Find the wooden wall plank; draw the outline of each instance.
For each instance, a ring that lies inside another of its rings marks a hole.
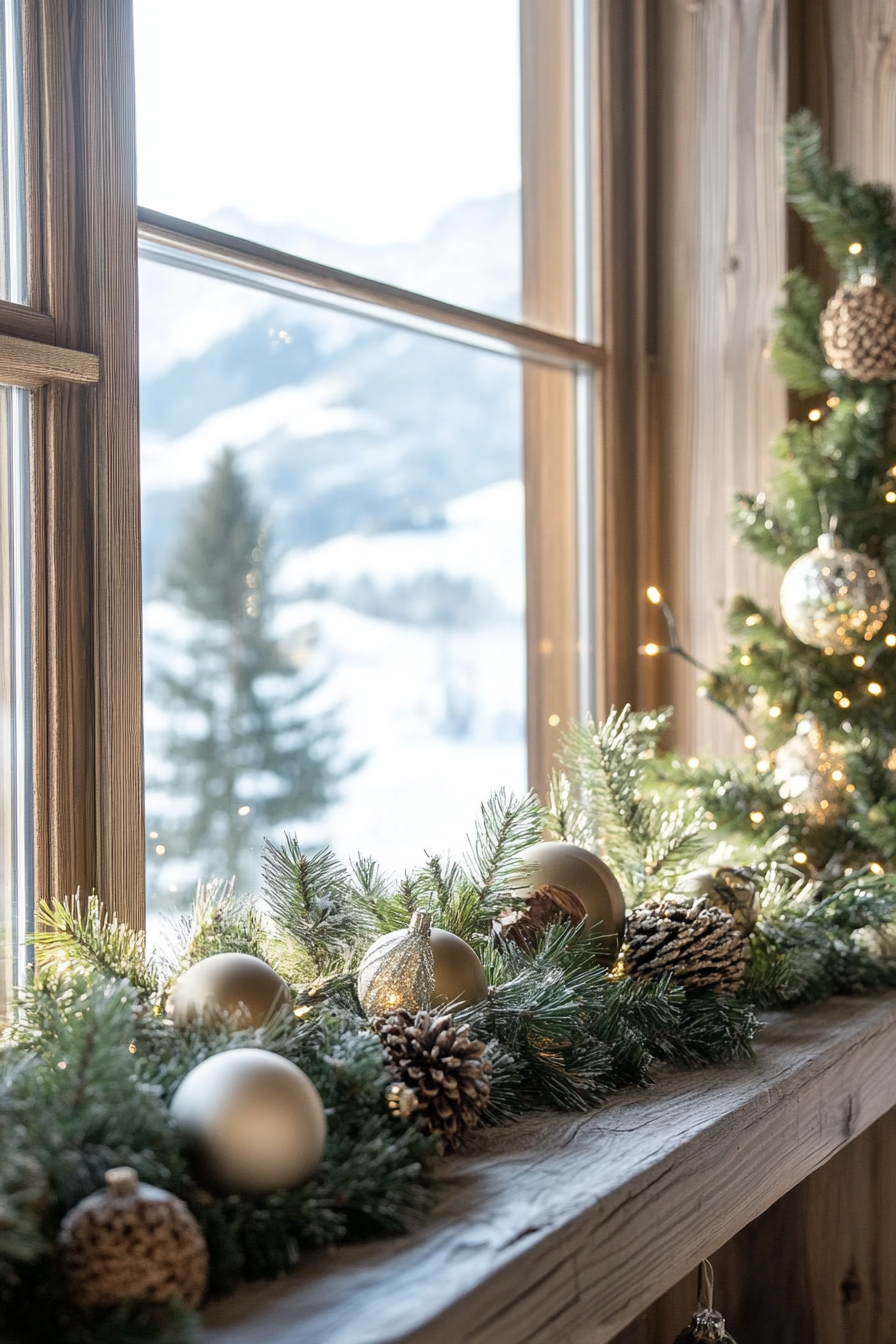
[[[784,0],[704,0],[700,3],[660,4],[658,31],[663,66],[660,92],[658,340],[657,418],[661,427],[662,572],[653,580],[665,588],[677,612],[682,637],[697,658],[712,665],[725,644],[725,614],[733,595],[743,590],[765,601],[774,596],[780,576],[732,541],[728,521],[735,491],[760,489],[769,475],[769,442],[785,419],[785,395],[765,356],[780,279],[786,264],[780,140],[786,111]],[[663,695],[677,706],[676,739],[685,748],[729,752],[740,748],[737,732],[718,710],[695,697],[696,674],[680,660],[663,666]]]
[[[608,357],[601,406],[601,441],[597,446],[598,617],[597,626],[598,714],[627,703],[650,704],[655,688],[651,680],[655,666],[637,654],[638,646],[647,640],[645,586],[654,580],[656,538],[660,507],[649,432],[648,247],[648,7],[644,0],[596,5],[600,99],[597,106],[595,138],[601,150],[595,213],[599,221],[602,314]]]
[[[95,391],[52,385],[48,391],[46,436],[47,746],[47,894],[55,896],[96,888],[109,908],[137,926],[143,923],[144,842],[143,837],[141,621],[136,325],[136,192],[131,7],[127,0],[44,0],[38,6],[44,198],[42,202],[45,304],[54,317],[60,344],[97,353],[101,377]]]

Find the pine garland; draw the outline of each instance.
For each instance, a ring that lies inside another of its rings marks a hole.
[[[545,832],[604,850],[635,902],[667,889],[717,842],[699,802],[684,795],[670,809],[655,783],[658,747],[670,713],[636,714],[625,708],[602,724],[571,724],[561,747],[565,770],[554,778],[551,809],[500,792],[484,804],[465,860],[434,856],[396,882],[366,858],[344,867],[328,852],[306,855],[293,840],[265,847],[265,913],[236,899],[229,884],[200,887],[191,917],[172,927],[174,945],[166,962],[147,963],[142,936],[107,918],[97,898],[43,908],[39,970],[20,998],[0,1049],[0,1334],[26,1344],[51,1336],[69,1344],[185,1344],[195,1333],[195,1316],[178,1308],[126,1303],[96,1320],[80,1320],[67,1304],[51,1250],[62,1216],[100,1185],[107,1167],[125,1165],[186,1201],[202,1227],[211,1254],[211,1294],[228,1292],[236,1282],[283,1273],[309,1248],[410,1230],[429,1211],[435,1140],[389,1111],[387,1059],[355,998],[353,972],[372,937],[405,926],[413,909],[430,910],[437,924],[466,937],[480,953],[490,988],[486,1000],[455,1014],[486,1047],[492,1085],[485,1123],[503,1123],[532,1108],[588,1110],[620,1086],[646,1086],[660,1065],[696,1066],[751,1058],[757,1007],[790,1006],[840,993],[896,986],[896,880],[860,873],[836,883],[808,883],[784,864],[767,863],[762,875],[764,915],[751,937],[747,980],[737,996],[686,991],[669,980],[635,982],[595,958],[601,932],[565,923],[549,926],[532,952],[490,938],[494,914],[520,901],[521,854]],[[197,1187],[184,1162],[167,1106],[184,1075],[207,1056],[243,1045],[267,1048],[298,1064],[312,1079],[328,1112],[329,1134],[324,1162],[306,1186],[259,1199],[222,1197]],[[263,956],[284,974],[299,967],[307,979],[292,986],[297,1013],[262,1029],[237,1029],[224,1017],[177,1028],[163,1010],[172,980],[192,963],[224,949]]]

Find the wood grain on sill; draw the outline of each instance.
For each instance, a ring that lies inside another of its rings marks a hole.
[[[81,384],[97,383],[99,376],[99,362],[96,355],[12,336],[0,335],[0,383],[29,388],[36,388],[54,381]]]
[[[896,1000],[896,995],[842,1000],[776,1018],[760,1033],[757,1064],[693,1071],[668,1071],[651,1090],[618,1094],[602,1110],[584,1115],[537,1116],[480,1135],[467,1154],[443,1163],[439,1209],[417,1236],[342,1249],[312,1258],[297,1274],[278,1283],[254,1285],[209,1309],[203,1344],[505,1344],[603,1344],[684,1274],[896,1104]]]

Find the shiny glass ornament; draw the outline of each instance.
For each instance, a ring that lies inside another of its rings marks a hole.
[[[783,618],[793,633],[807,645],[839,652],[852,651],[875,637],[886,620],[890,604],[889,586],[881,564],[858,552],[845,550],[839,537],[832,533],[826,533],[818,538],[818,547],[794,561],[785,574],[780,591],[780,603]]]
[[[795,815],[803,815],[815,824],[824,824],[838,815],[843,806],[847,781],[842,758],[835,745],[827,742],[815,715],[806,715],[799,724],[795,736],[776,750],[774,778],[784,802],[784,810]]]
[[[422,911],[415,911],[408,928],[384,935],[375,941],[364,955],[357,972],[356,987],[359,1000],[365,1012],[372,1019],[401,1008],[413,1013],[431,1007],[434,991],[434,959],[430,936],[432,916]]]

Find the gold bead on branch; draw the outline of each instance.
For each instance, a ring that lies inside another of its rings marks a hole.
[[[732,915],[708,903],[704,896],[697,899],[673,894],[648,900],[629,913],[622,955],[623,971],[634,979],[657,980],[668,973],[674,982],[689,990],[709,989],[728,993],[736,991],[743,981],[746,964],[745,942]]]
[[[491,1063],[484,1057],[485,1043],[471,1038],[469,1025],[455,1026],[450,1015],[433,1016],[424,1010],[416,1013],[400,1010],[375,1021],[372,1025],[383,1045],[390,1070],[396,1081],[388,1093],[389,1108],[406,1119],[414,1116],[450,1150],[457,1149],[468,1131],[478,1124],[489,1098]]]
[[[179,1301],[189,1307],[198,1307],[205,1295],[208,1267],[208,1250],[199,1226],[184,1202],[168,1192],[139,1182],[137,1172],[126,1166],[106,1172],[106,1189],[90,1195],[69,1212],[61,1224],[57,1243],[68,1300],[85,1315],[134,1300],[162,1303]]]
[[[825,355],[831,367],[860,382],[889,381],[896,379],[896,295],[867,274],[860,283],[842,286],[831,298],[822,317],[821,336]]]

